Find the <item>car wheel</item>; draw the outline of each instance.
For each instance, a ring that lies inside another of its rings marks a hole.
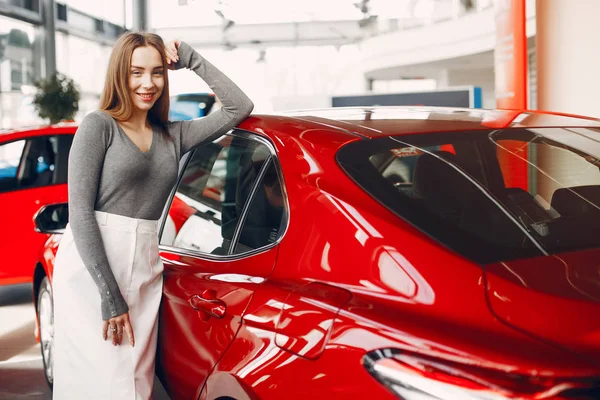
[[[38,313],[40,332],[40,339],[42,356],[45,375],[48,384],[51,388],[53,384],[53,362],[54,340],[54,325],[53,302],[51,285],[47,277],[44,277],[41,283],[37,301],[38,307]]]

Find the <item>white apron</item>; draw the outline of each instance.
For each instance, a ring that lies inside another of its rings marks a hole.
[[[96,211],[96,216],[109,263],[129,308],[129,313],[135,339],[135,346],[131,347],[128,336],[124,333],[122,344],[114,347],[110,335],[105,342],[101,335],[102,322],[99,291],[89,272],[85,267],[76,249],[69,224],[66,229],[56,256],[52,283],[54,302],[54,373],[53,400],[81,400],[108,399],[125,400],[151,399],[153,384],[157,335],[158,311],[162,294],[162,280],[163,265],[158,254],[158,222],[132,218]]]

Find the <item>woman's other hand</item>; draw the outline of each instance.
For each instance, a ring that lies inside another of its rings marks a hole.
[[[129,338],[131,347],[132,346],[133,348],[135,343],[133,330],[130,322],[129,313],[126,313],[119,316],[115,317],[103,322],[102,331],[103,340],[107,340],[110,333],[112,340],[113,346],[120,345],[122,342],[124,333],[126,333]]]
[[[165,52],[166,62],[169,69],[174,69],[175,63],[179,61],[178,50],[179,45],[181,44],[181,40],[174,40],[165,43]]]

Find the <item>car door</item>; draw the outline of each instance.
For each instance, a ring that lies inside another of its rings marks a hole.
[[[37,258],[37,252],[48,237],[34,231],[33,215],[45,204],[67,201],[67,174],[68,154],[72,141],[73,135],[48,135],[20,139],[0,144],[0,207],[4,213],[3,225],[11,229],[0,229],[0,242],[3,249],[11,249],[4,252],[0,266],[0,285],[30,282]]]
[[[281,180],[273,150],[269,143],[250,134],[239,133],[228,135],[194,150],[185,166],[167,214],[161,236],[161,255],[164,265],[164,294],[160,315],[157,372],[172,400],[197,398],[204,382],[237,333],[244,313],[256,289],[272,271],[277,257],[277,244],[285,227],[286,215]]]

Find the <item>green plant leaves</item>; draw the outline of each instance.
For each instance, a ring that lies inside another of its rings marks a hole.
[[[41,118],[50,119],[50,123],[54,124],[64,120],[72,120],[79,109],[80,92],[78,87],[73,80],[60,73],[57,73],[47,78],[36,82],[35,85],[38,90],[33,101],[36,110]]]

